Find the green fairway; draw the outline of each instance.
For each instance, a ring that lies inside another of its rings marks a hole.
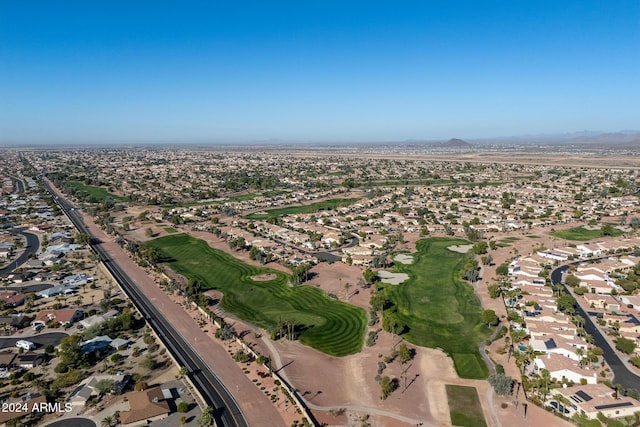
[[[332,199],[305,205],[299,205],[281,208],[267,210],[263,212],[254,213],[246,216],[247,219],[265,219],[269,217],[273,217],[285,215],[305,214],[314,213],[324,210],[334,210],[340,207],[348,206],[359,200],[358,198],[340,198],[336,199]]]
[[[488,337],[491,331],[481,320],[482,307],[470,284],[460,278],[461,270],[469,255],[451,251],[447,247],[454,245],[466,245],[469,241],[447,238],[429,238],[417,242],[418,253],[413,254],[414,261],[411,265],[395,264],[394,271],[409,274],[410,279],[400,285],[382,285],[397,309],[399,319],[410,328],[404,335],[407,340],[417,345],[442,349],[452,357],[458,375],[463,378],[481,379],[487,377],[489,371],[479,353],[479,344]]]
[[[555,237],[568,240],[579,241],[587,241],[603,237],[600,229],[590,230],[583,227],[576,227],[570,229],[564,230],[552,231],[550,234]],[[611,236],[615,237],[620,236],[624,233],[617,228],[613,227]]]
[[[446,384],[446,390],[451,420],[453,426],[468,427],[486,427],[486,424],[476,388],[474,387],[452,385]]]
[[[303,331],[300,336],[300,342],[330,355],[343,356],[359,352],[363,344],[366,324],[366,316],[364,310],[336,300],[328,298],[324,292],[314,287],[306,286],[288,287],[288,275],[276,270],[251,266],[221,251],[211,248],[205,241],[193,238],[185,234],[176,234],[149,241],[145,245],[159,248],[168,265],[180,274],[200,281],[207,287],[221,291],[224,295],[221,304],[223,309],[253,324],[269,330],[273,329],[280,320],[292,320],[302,327]],[[252,277],[267,273],[275,274],[275,279],[268,281],[253,281]]]
[[[98,203],[103,201],[108,198],[118,202],[125,201],[126,198],[109,193],[105,188],[101,187],[90,186],[78,181],[67,181],[66,184],[76,190],[75,196],[87,202],[92,203]]]

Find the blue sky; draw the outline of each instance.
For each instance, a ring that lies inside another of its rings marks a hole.
[[[0,1],[0,142],[204,141],[241,142],[275,139],[309,141],[399,141],[409,139],[479,138],[495,136],[599,130],[640,129],[640,1],[629,1],[533,1],[279,1],[37,1]]]

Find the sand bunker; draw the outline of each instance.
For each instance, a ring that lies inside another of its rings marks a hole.
[[[382,282],[394,285],[398,285],[409,279],[409,275],[404,273],[393,273],[386,271],[379,271],[378,274]]]
[[[470,250],[472,249],[473,245],[453,245],[455,246],[450,246],[446,248],[452,251],[462,253],[466,253]]]
[[[394,260],[399,262],[403,264],[412,264],[413,262],[413,258],[411,255],[403,254],[399,254],[395,256]]]
[[[251,280],[256,281],[268,281],[273,280],[277,278],[276,274],[270,273],[269,274],[265,274],[254,276],[251,277]]]

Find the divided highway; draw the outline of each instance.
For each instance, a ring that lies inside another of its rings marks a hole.
[[[213,408],[217,426],[226,426],[249,427],[237,403],[229,392],[209,367],[174,328],[171,324],[138,288],[138,287],[112,258],[99,242],[92,241],[91,245],[109,271],[128,295],[171,353],[181,365],[187,368],[189,377],[202,396],[208,406]],[[57,197],[46,181],[42,181],[45,187],[49,191],[60,207],[74,224],[78,230],[93,237],[83,221],[82,215],[67,200]]]

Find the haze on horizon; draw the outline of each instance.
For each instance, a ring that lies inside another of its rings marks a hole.
[[[574,132],[587,129],[608,132],[639,128],[640,70],[640,2],[628,0],[610,2],[573,0],[562,2],[451,1],[365,2],[251,2],[219,4],[168,2],[17,2],[0,2],[0,144],[19,143],[131,141],[204,141],[232,143],[269,140],[334,142],[425,140],[458,138],[472,139],[513,135]]]

